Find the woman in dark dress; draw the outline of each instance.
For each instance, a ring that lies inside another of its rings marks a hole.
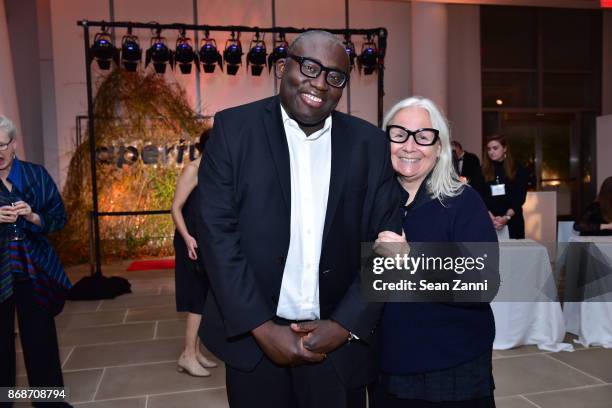
[[[486,154],[484,158],[482,167],[485,184],[484,189],[481,194],[489,211],[490,216],[497,231],[501,231],[506,226],[508,227],[509,237],[513,239],[525,239],[525,226],[522,207],[526,199],[527,189],[527,174],[525,169],[514,161],[508,144],[505,137],[501,135],[495,135],[488,138],[486,146]]]
[[[372,407],[377,408],[416,408],[421,407],[454,408],[494,408],[492,365],[492,348],[495,332],[493,313],[488,303],[437,303],[395,302],[386,304],[380,323],[381,339],[381,373],[373,393]],[[385,117],[384,126],[391,145],[391,158],[399,183],[406,193],[406,204],[403,221],[403,236],[387,231],[380,233],[376,243],[463,242],[497,242],[496,234],[481,197],[473,188],[460,182],[453,168],[448,125],[445,119],[431,100],[413,96],[396,104]]]
[[[580,219],[575,222],[574,229],[579,232],[583,236],[608,236],[612,235],[612,177],[608,177],[603,183],[597,198],[594,202],[589,205]]]
[[[176,266],[175,271],[177,312],[188,312],[186,325],[185,348],[178,361],[178,370],[199,377],[209,376],[210,372],[206,368],[215,367],[217,364],[207,358],[201,353],[198,334],[204,304],[209,287],[207,276],[202,264],[198,258],[198,242],[195,234],[196,228],[195,224],[198,219],[196,186],[199,165],[201,160],[201,156],[185,167],[178,181],[176,190],[171,209],[172,216],[176,227],[174,241]],[[201,136],[197,146],[200,153],[203,154],[203,148],[210,131],[205,131]]]

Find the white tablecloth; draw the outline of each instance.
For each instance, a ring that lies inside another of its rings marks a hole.
[[[523,345],[537,345],[539,349],[550,351],[573,351],[573,346],[563,342],[565,334],[565,327],[563,313],[559,302],[551,301],[543,293],[556,293],[549,256],[545,247],[531,240],[502,240],[500,244],[500,270],[501,282],[500,291],[496,299],[491,305],[494,314],[496,327],[496,335],[493,348],[499,350],[504,350]],[[530,300],[534,301],[506,301],[511,299]]]
[[[586,346],[602,346],[608,348],[612,348],[612,302],[610,302],[610,292],[612,292],[612,285],[609,277],[596,282],[593,282],[587,285],[597,285],[601,291],[601,285],[606,286],[608,293],[587,300],[582,302],[566,302],[564,305],[564,313],[565,323],[568,331],[579,336],[578,342]],[[576,243],[591,243],[599,253],[607,257],[607,263],[612,269],[612,237],[585,237],[571,237],[569,241]],[[603,298],[605,296],[607,302],[596,301],[599,298]]]

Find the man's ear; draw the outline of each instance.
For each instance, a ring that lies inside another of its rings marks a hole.
[[[275,64],[275,75],[277,79],[281,79],[284,75],[285,70],[287,61],[285,57],[281,59],[277,60]]]

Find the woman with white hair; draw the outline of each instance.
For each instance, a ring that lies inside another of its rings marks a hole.
[[[66,221],[65,208],[54,181],[42,166],[19,160],[16,156],[16,129],[8,118],[0,117],[0,387],[16,387],[15,314],[19,324],[19,333],[30,387],[63,387],[63,382],[54,317],[62,310],[67,292],[71,286],[62,266],[45,235],[62,228]],[[64,402],[33,402],[34,407],[42,406],[65,407],[70,405]],[[8,403],[0,406],[12,406]]]
[[[494,407],[492,367],[492,347],[495,331],[493,315],[489,303],[427,303],[406,302],[386,304],[381,321],[381,374],[374,393],[373,406],[386,408],[403,407],[466,407],[475,408]],[[496,232],[480,195],[469,186],[461,183],[453,167],[449,130],[446,119],[432,101],[421,97],[411,97],[396,104],[386,115],[383,126],[391,145],[391,160],[399,183],[405,192],[405,204],[402,236],[389,231],[380,232],[377,242],[417,243],[430,242],[497,242]]]

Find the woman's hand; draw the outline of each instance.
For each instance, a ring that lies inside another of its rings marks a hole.
[[[25,220],[33,224],[40,226],[40,218],[37,214],[33,212],[31,206],[27,203],[23,201],[17,201],[13,207],[16,212],[17,216],[22,216]]]
[[[198,245],[196,239],[190,235],[187,235],[187,237],[184,237],[185,245],[186,243],[188,253],[188,257],[194,261],[198,259],[197,252]]]
[[[373,247],[374,252],[381,256],[388,257],[394,257],[397,255],[409,254],[410,248],[407,242],[403,229],[401,235],[391,231],[384,231],[379,233]]]
[[[0,207],[0,223],[14,223],[17,221],[18,215],[14,207],[6,205]]]
[[[494,226],[497,231],[501,230],[507,224],[508,220],[505,216],[496,216],[495,218],[494,216],[493,222]]]
[[[612,230],[612,221],[611,223],[603,224],[600,225],[600,230]]]

